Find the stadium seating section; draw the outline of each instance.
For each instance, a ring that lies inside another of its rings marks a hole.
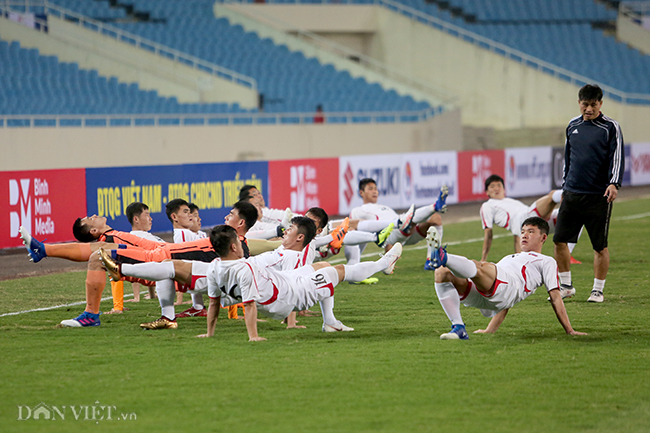
[[[258,91],[264,95],[264,111],[268,113],[312,113],[319,104],[328,112],[413,111],[429,108],[429,104],[367,82],[302,54],[230,23],[226,18],[215,19],[212,12],[213,0],[164,1],[160,0],[128,0],[129,5],[112,5],[106,0],[51,0],[53,4],[110,24],[147,39],[254,78],[258,84]],[[450,0],[446,1],[394,0],[399,3],[557,66],[629,93],[650,93],[650,58],[605,34],[593,24],[616,20],[616,11],[592,0]],[[117,79],[98,76],[96,71],[80,70],[75,63],[60,63],[55,56],[40,56],[37,50],[21,49],[19,44],[2,42],[0,46],[0,62],[4,84],[0,89],[0,115],[75,114],[204,113],[246,113],[236,104],[179,104],[175,98],[159,97],[156,91],[141,91],[137,84],[120,83]],[[353,0],[354,3],[372,3],[372,0]],[[42,8],[32,7],[31,12],[42,13]],[[296,3],[292,0],[281,0],[274,3]],[[322,3],[318,0],[308,0],[303,3]]]

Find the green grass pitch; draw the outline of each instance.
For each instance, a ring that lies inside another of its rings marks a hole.
[[[602,305],[586,303],[593,280],[592,253],[587,236],[582,238],[573,255],[584,263],[572,267],[577,296],[565,302],[574,329],[590,333],[582,337],[566,336],[556,319],[543,288],[511,310],[500,330],[494,335],[475,335],[470,332],[488,324],[476,309],[461,309],[470,335],[470,341],[440,341],[438,335],[449,330],[449,324],[435,297],[432,272],[423,271],[424,247],[406,249],[395,273],[373,286],[340,285],[336,292],[336,314],[344,323],[357,329],[353,333],[323,334],[319,316],[300,319],[307,329],[287,330],[277,321],[260,322],[259,331],[267,342],[249,343],[243,322],[220,318],[214,339],[194,338],[205,331],[205,321],[199,318],[180,319],[178,330],[142,331],[137,324],[157,318],[160,313],[156,300],[125,304],[130,310],[121,315],[103,315],[101,327],[86,329],[58,329],[59,321],[78,316],[84,305],[0,317],[0,431],[5,432],[280,432],[556,432],[650,432],[650,199],[616,202],[610,234],[611,264]],[[84,273],[71,273],[0,282],[0,314],[84,301]],[[479,259],[482,234],[478,221],[446,225],[444,236],[451,252]],[[512,238],[501,230],[489,258],[495,261],[512,250]],[[43,402],[55,418],[35,420],[33,412]],[[101,309],[110,310],[111,302],[105,301]],[[551,241],[543,251],[552,255]]]

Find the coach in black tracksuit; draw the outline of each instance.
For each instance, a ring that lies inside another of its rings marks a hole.
[[[570,254],[566,242],[575,242],[583,224],[589,235],[594,251],[594,285],[588,302],[602,302],[604,285],[609,265],[609,253],[607,247],[608,231],[613,202],[621,185],[624,172],[624,148],[623,137],[618,123],[600,112],[603,94],[601,88],[595,85],[586,85],[579,90],[579,104],[582,115],[571,120],[566,130],[564,181],[563,190],[563,198],[559,211],[554,238],[555,248],[555,256],[560,274],[560,281],[566,290],[573,290],[570,271]]]

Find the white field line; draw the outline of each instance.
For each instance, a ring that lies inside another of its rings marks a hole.
[[[73,306],[83,305],[87,302],[84,301],[35,309],[0,314],[0,317],[10,316],[41,311],[45,311]],[[613,220],[630,220],[650,217],[650,212],[614,218]],[[446,244],[451,246],[478,242],[482,242],[484,238],[475,238],[462,241],[454,241]],[[408,250],[420,250],[428,247],[425,245],[418,245],[416,246],[409,246],[404,249]],[[362,258],[368,258],[378,256],[382,253],[376,252],[361,255]],[[346,260],[342,257],[341,259],[331,260],[329,263],[335,264],[342,263]],[[504,234],[495,235],[494,239],[509,237],[510,233],[502,233]],[[111,297],[101,298],[102,301],[110,300],[114,299]],[[132,294],[125,294],[124,298],[132,297]],[[147,293],[146,290],[140,293]]]

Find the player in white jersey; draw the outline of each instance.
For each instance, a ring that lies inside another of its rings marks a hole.
[[[363,200],[363,205],[353,209],[350,214],[350,220],[356,220],[385,221],[392,220],[396,229],[392,231],[386,242],[385,249],[389,250],[392,244],[399,242],[404,245],[413,245],[425,239],[428,229],[434,225],[442,238],[442,220],[440,214],[446,211],[446,198],[449,192],[445,185],[441,190],[440,195],[436,203],[416,209],[414,204],[406,214],[398,215],[392,208],[377,203],[379,195],[376,183],[373,179],[366,178],[359,181],[359,194]],[[345,253],[348,264],[358,263],[365,245],[345,247]],[[429,262],[430,252],[428,251],[424,270],[432,270]]]
[[[504,179],[494,173],[485,180],[485,190],[489,200],[483,203],[480,209],[480,215],[484,234],[481,261],[486,261],[492,244],[494,225],[510,231],[514,238],[514,251],[518,253],[520,249],[519,235],[522,222],[527,218],[534,216],[539,216],[548,222],[550,233],[554,232],[555,223],[559,211],[555,207],[557,203],[561,202],[562,190],[553,190],[530,205],[525,204],[518,200],[506,197],[505,192]],[[562,293],[565,298],[574,295],[563,288]],[[568,246],[572,252],[576,244],[572,243]],[[581,263],[573,258],[571,263],[576,264]]]
[[[277,320],[286,317],[293,311],[307,309],[319,301],[333,296],[335,286],[342,281],[359,281],[381,270],[390,274],[401,253],[401,245],[396,243],[391,251],[375,262],[366,262],[355,265],[338,265],[334,267],[325,262],[306,266],[293,271],[285,272],[276,271],[269,267],[262,267],[249,260],[244,260],[240,241],[229,228],[224,227],[218,235],[213,231],[213,245],[220,258],[211,263],[208,275],[208,293],[211,298],[208,315],[208,332],[202,336],[210,337],[214,334],[219,308],[219,303],[228,304],[235,302],[243,302],[245,306],[245,320],[250,341],[260,341],[266,339],[259,336],[257,330],[257,310]]]
[[[520,244],[522,252],[504,257],[498,264],[470,260],[464,257],[446,253],[446,247],[442,249],[435,230],[429,230],[427,240],[433,247],[432,261],[436,267],[435,288],[440,303],[452,324],[452,330],[448,333],[442,334],[440,339],[469,339],[460,312],[460,302],[469,307],[479,308],[482,314],[492,318],[486,329],[479,329],[474,333],[495,333],[512,307],[529,296],[539,287],[545,285],[550,296],[551,304],[560,323],[568,335],[587,335],[572,329],[561,295],[557,264],[552,257],[541,254],[542,247],[548,236],[549,227],[547,222],[539,217],[531,217],[523,221],[520,233]]]

